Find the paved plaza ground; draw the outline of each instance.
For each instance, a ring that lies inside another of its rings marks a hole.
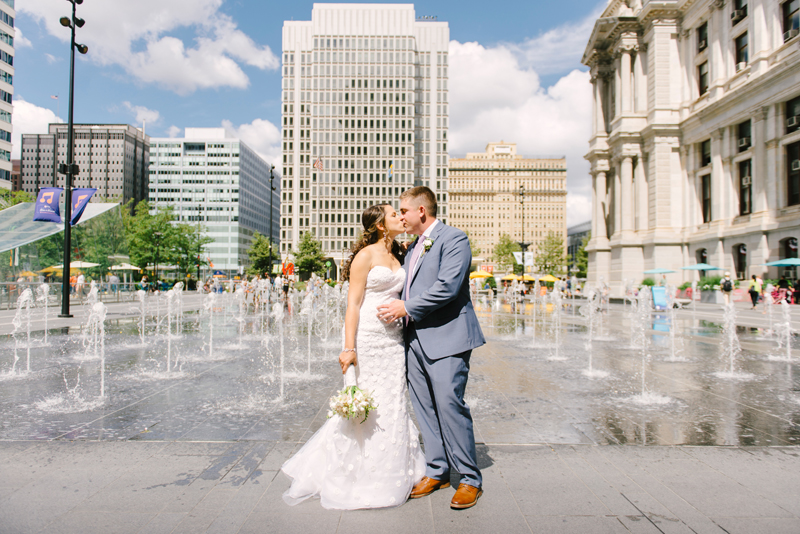
[[[800,532],[800,368],[800,349],[792,348],[790,361],[772,336],[766,335],[767,316],[741,308],[738,320],[742,353],[733,379],[719,377],[728,364],[719,356],[721,307],[699,305],[696,311],[679,311],[675,319],[654,313],[648,333],[652,340],[645,358],[630,343],[630,316],[622,305],[610,305],[589,347],[583,318],[571,304],[565,308],[557,338],[551,308],[540,307],[534,324],[530,305],[523,314],[513,314],[511,306],[476,305],[489,342],[473,354],[467,399],[473,411],[485,493],[475,508],[455,512],[448,507],[451,488],[393,509],[347,512],[325,511],[316,500],[289,508],[280,497],[289,484],[279,468],[325,421],[326,400],[340,384],[335,365],[335,344],[315,339],[308,362],[301,329],[285,333],[290,368],[277,379],[274,339],[265,346],[254,323],[244,339],[226,314],[214,318],[214,351],[203,340],[209,325],[187,313],[186,339],[172,346],[182,370],[168,376],[160,362],[165,340],[156,327],[138,347],[135,304],[109,305],[104,400],[98,402],[92,392],[101,384],[96,361],[80,358],[83,311],[77,306],[74,320],[49,320],[51,337],[62,341],[32,351],[31,372],[20,377],[5,375],[0,390],[0,532],[110,533],[283,532],[545,532]],[[1,370],[7,371],[14,345],[10,338],[0,343]],[[0,314],[0,333],[9,334],[12,314]],[[201,308],[201,297],[186,296],[186,312]],[[680,344],[673,354],[668,329],[675,328]],[[76,399],[87,404],[81,410],[59,409]],[[33,338],[42,338],[37,318]],[[798,314],[793,309],[792,323],[798,331]],[[646,369],[643,395],[641,370]]]

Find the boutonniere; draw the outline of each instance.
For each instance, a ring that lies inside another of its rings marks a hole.
[[[434,244],[434,240],[430,238],[426,238],[423,243],[423,247],[425,252],[428,252],[433,245]]]

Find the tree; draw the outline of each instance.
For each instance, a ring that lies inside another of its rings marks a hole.
[[[31,194],[24,191],[13,191],[2,188],[0,188],[0,209],[4,209],[24,202],[33,202],[37,199]]]
[[[260,275],[264,273],[271,273],[272,269],[272,262],[276,255],[268,238],[255,231],[250,249],[247,251],[251,264],[247,271],[247,275]]]
[[[212,242],[215,240],[204,234],[205,230],[199,225],[181,223],[173,226],[173,234],[170,253],[167,257],[177,266],[184,277],[196,269],[198,265],[206,265],[208,262],[203,251],[203,246]]]
[[[508,234],[501,234],[497,243],[494,248],[494,262],[501,268],[507,268],[514,265],[515,261],[512,253],[522,251],[519,243],[512,241]]]
[[[535,257],[535,262],[540,272],[544,272],[548,274],[563,275],[566,265],[566,259],[562,234],[553,232],[549,232],[545,239],[540,246]]]
[[[576,254],[576,262],[575,264],[577,268],[576,276],[579,278],[586,278],[588,271],[588,254],[586,250],[586,247],[591,239],[591,232],[589,232],[582,240],[581,244]]]
[[[119,262],[118,256],[127,255],[128,247],[125,237],[124,214],[127,206],[122,206],[113,209],[80,225],[73,228],[73,244],[78,250],[73,257],[100,264],[96,271],[106,273],[111,265]]]
[[[481,248],[477,246],[471,238],[469,232],[467,231],[464,232],[469,240],[471,252],[473,258],[477,257],[481,254],[482,250]]]
[[[174,255],[168,247],[173,246],[177,231],[172,224],[175,218],[172,208],[158,209],[155,214],[150,214],[150,207],[148,201],[139,201],[134,210],[134,214],[125,217],[124,222],[127,243],[132,264],[144,270],[151,264],[155,264],[157,255],[159,264],[165,264],[174,259]]]
[[[301,275],[310,276],[311,272],[320,275],[324,275],[326,268],[323,255],[321,242],[315,239],[307,230],[302,236],[295,257],[295,269]]]

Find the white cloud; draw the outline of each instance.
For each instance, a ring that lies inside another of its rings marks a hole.
[[[182,129],[174,125],[173,125],[168,128],[167,133],[168,137],[171,138],[176,138],[180,136],[180,135],[183,131]]]
[[[12,139],[12,158],[19,159],[21,152],[21,138],[22,134],[38,134],[47,133],[49,124],[54,123],[63,123],[64,121],[57,117],[55,113],[51,110],[26,101],[18,95],[15,95],[14,110],[12,116],[12,124],[13,128]]]
[[[24,37],[21,29],[20,29],[18,25],[15,29],[14,45],[16,49],[23,48],[32,48],[33,46],[30,40]]]
[[[268,121],[263,119],[255,119],[252,123],[240,125],[236,128],[230,120],[222,120],[222,126],[232,133],[260,155],[268,163],[274,165],[277,172],[280,168],[281,156],[281,135],[280,128]]]
[[[59,61],[60,61],[61,58],[59,58],[51,54],[47,53],[45,53],[45,57],[47,61],[49,64],[53,64]]]
[[[589,166],[583,156],[588,148],[592,99],[589,74],[576,69],[570,72],[546,89],[541,86],[537,73],[532,67],[522,65],[517,54],[505,45],[490,48],[474,43],[460,43],[452,40],[449,47],[450,109],[449,153],[454,157],[463,157],[468,152],[482,152],[488,142],[516,142],[518,153],[530,157],[543,155],[566,156],[568,171],[568,225],[583,222],[589,218],[591,197]]]
[[[219,11],[223,0],[139,0],[135,2],[88,2],[79,6],[78,15],[86,20],[86,25],[78,31],[78,41],[89,46],[88,58],[100,65],[118,65],[140,82],[157,84],[182,95],[188,94],[198,89],[226,87],[246,88],[250,81],[240,65],[248,65],[262,70],[278,68],[280,62],[268,46],[260,46],[239,29],[231,18]],[[64,10],[63,0],[31,0],[19,6],[19,11],[28,13],[46,27],[49,33],[65,41],[69,40],[69,31],[57,23]],[[195,32],[194,42],[189,46],[170,32],[188,28]]]
[[[597,7],[582,20],[561,25],[535,37],[527,39],[522,44],[510,44],[504,45],[516,55],[523,66],[536,70],[540,75],[557,74],[567,72],[580,65],[580,61],[595,23],[606,6],[605,0],[599,2]]]
[[[161,118],[159,111],[149,109],[143,106],[135,106],[125,100],[122,105],[135,116],[135,121],[137,125],[141,125],[145,121],[150,125],[157,124]]]

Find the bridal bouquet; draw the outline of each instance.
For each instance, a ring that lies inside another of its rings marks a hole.
[[[330,409],[328,413],[328,418],[332,417],[336,414],[345,419],[361,419],[361,423],[365,422],[371,410],[376,409],[375,401],[369,393],[362,390],[355,385],[355,370],[353,366],[350,366],[346,374],[345,387],[337,394],[332,397],[329,402]]]

